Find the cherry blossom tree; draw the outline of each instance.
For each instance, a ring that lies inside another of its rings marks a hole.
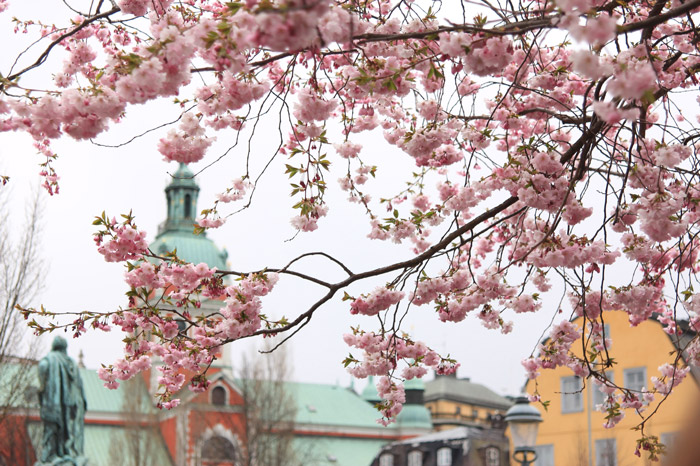
[[[692,332],[700,326],[697,294],[699,200],[696,112],[700,0],[671,1],[563,0],[506,1],[352,0],[252,0],[225,2],[209,0],[66,1],[71,13],[54,25],[17,18],[15,32],[35,38],[28,63],[1,70],[0,130],[29,132],[42,159],[40,173],[50,194],[60,191],[52,142],[64,136],[87,142],[128,118],[138,104],[170,98],[175,122],[164,129],[156,149],[167,160],[183,163],[216,160],[208,151],[216,137],[233,139],[267,121],[278,128],[279,146],[270,154],[244,149],[245,167],[198,218],[196,230],[219,227],[242,210],[255,209],[261,181],[272,171],[284,171],[290,177],[290,222],[302,233],[323,229],[330,191],[341,191],[366,214],[369,239],[409,245],[414,257],[364,270],[351,270],[341,258],[322,252],[302,252],[295,260],[256,271],[218,270],[151,252],[132,215],[97,217],[95,241],[105,260],[126,263],[129,303],[109,313],[81,313],[70,325],[77,335],[90,326],[104,329],[114,326],[130,333],[124,358],[100,372],[110,388],[149,367],[152,354],[163,358],[159,403],[166,409],[178,404],[172,395],[188,382],[192,390],[207,389],[206,372],[218,347],[251,336],[294,335],[331,301],[343,300],[359,324],[343,337],[353,352],[344,362],[354,377],[379,376],[382,421],[389,422],[402,410],[404,379],[423,376],[429,368],[448,374],[459,365],[401,329],[402,315],[418,306],[432,307],[441,322],[459,322],[470,315],[495,331],[510,332],[512,313],[563,312],[585,317],[582,329],[566,321],[552,327],[547,341],[523,363],[530,377],[552,367],[567,366],[577,375],[604,384],[608,399],[603,407],[613,425],[628,409],[640,414],[640,446],[657,457],[659,440],[645,433],[644,401],[665,398],[700,358],[700,340],[681,343],[678,319],[687,318]],[[611,364],[604,324],[606,310],[625,310],[633,327],[655,316],[679,346],[648,392],[634,392],[605,378]],[[279,280],[299,280],[326,290],[323,298],[280,319],[266,318],[261,301]],[[368,138],[379,133],[415,167],[403,190],[373,199],[379,183],[396,175],[391,164],[370,163]],[[337,282],[299,271],[298,265],[312,257],[328,261],[347,275]],[[225,302],[218,316],[200,316],[193,313],[202,297]],[[41,323],[51,310],[23,309],[37,333],[63,325]],[[351,297],[347,287],[378,277],[387,284]],[[43,88],[22,83],[50,75]],[[254,171],[248,161],[265,158],[264,168]],[[337,166],[345,173],[337,182],[328,177]],[[61,67],[47,68],[55,56],[64,58]],[[0,0],[0,10],[12,11],[11,0]]]

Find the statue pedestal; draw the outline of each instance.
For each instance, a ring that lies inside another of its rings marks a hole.
[[[34,463],[34,466],[89,466],[87,457],[79,456],[81,457],[71,458],[66,457],[62,458],[57,458],[50,462],[42,462],[38,461]]]

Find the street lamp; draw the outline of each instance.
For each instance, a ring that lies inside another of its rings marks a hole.
[[[509,426],[514,449],[513,458],[519,463],[524,466],[529,466],[538,458],[534,449],[539,423],[543,421],[540,412],[534,407],[529,404],[528,398],[524,397],[518,397],[512,407],[506,412],[505,419]]]

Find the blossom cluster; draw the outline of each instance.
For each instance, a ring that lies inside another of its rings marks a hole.
[[[436,373],[445,375],[454,373],[460,365],[454,361],[443,358],[436,352],[427,347],[423,342],[413,341],[408,338],[392,333],[383,333],[367,332],[354,328],[352,334],[346,334],[342,337],[347,345],[364,351],[361,361],[351,356],[347,358],[344,363],[353,376],[359,378],[365,378],[369,376],[380,376],[377,386],[379,396],[383,399],[378,406],[383,417],[378,421],[385,426],[394,421],[396,416],[401,412],[405,398],[404,388],[402,384],[395,382],[394,371],[398,368],[401,361],[406,363],[401,372],[401,377],[405,380],[422,377],[428,372],[428,368],[434,369]]]
[[[368,295],[364,295],[352,301],[350,313],[353,314],[360,314],[372,316],[386,309],[402,300],[405,295],[402,291],[391,290],[386,287],[378,287],[373,292]]]
[[[119,262],[127,260],[132,260],[141,259],[146,252],[148,247],[146,240],[146,233],[143,231],[139,231],[133,226],[126,224],[120,226],[116,226],[116,220],[112,219],[110,235],[112,237],[108,241],[104,242],[104,235],[99,233],[95,235],[95,241],[98,246],[98,252],[103,255],[106,261],[111,262]]]
[[[548,342],[523,363],[529,376],[560,366],[600,381],[607,391],[610,424],[621,418],[615,406],[637,408],[650,396],[612,388],[584,356],[573,357],[571,349],[587,330],[586,350],[599,355],[610,344],[601,327],[601,316],[612,309],[626,312],[633,327],[655,316],[673,336],[681,331],[668,297],[676,296],[697,332],[700,309],[692,285],[700,268],[700,186],[697,181],[697,114],[683,102],[697,90],[697,32],[688,19],[696,12],[692,4],[577,0],[535,1],[518,11],[470,5],[475,14],[462,24],[427,1],[249,0],[242,2],[117,0],[113,9],[79,16],[57,25],[16,20],[17,34],[35,34],[51,44],[34,64],[0,76],[0,132],[21,131],[30,135],[42,159],[40,174],[49,193],[59,193],[52,143],[67,135],[76,140],[95,139],[131,116],[136,106],[171,101],[178,116],[165,128],[157,128],[157,150],[168,162],[197,163],[218,143],[240,138],[246,130],[278,138],[275,150],[251,144],[244,171],[197,220],[197,229],[219,227],[232,213],[230,204],[253,192],[277,168],[289,176],[293,228],[301,232],[319,231],[330,209],[328,175],[341,166],[340,189],[368,217],[369,239],[406,246],[415,256],[391,268],[396,286],[381,287],[352,299],[348,312],[382,318],[401,302],[409,307],[431,305],[441,322],[460,322],[472,315],[485,326],[508,334],[514,325],[509,316],[540,311],[586,318],[591,329],[577,329],[565,319],[554,324]],[[148,253],[145,237],[129,216],[120,224],[101,215],[95,241],[107,262],[126,262],[129,305],[107,319],[93,319],[93,327],[107,329],[105,321],[135,335],[124,360],[100,373],[110,386],[146,368],[149,354],[168,361],[161,371],[162,406],[175,407],[174,393],[186,383],[182,369],[198,374],[188,382],[195,391],[208,386],[201,370],[223,343],[257,333],[266,324],[261,301],[278,279],[271,273],[245,274],[235,286],[222,283],[226,272]],[[430,368],[448,373],[457,366],[385,325],[380,333],[355,333],[345,341],[364,352],[363,360],[351,361],[356,376],[379,375],[385,420],[395,417],[403,401],[401,380],[421,376]],[[189,315],[201,296],[225,301],[219,318],[196,320]],[[657,393],[668,393],[687,370],[674,364],[654,380]],[[43,88],[25,78],[53,63],[60,64]],[[685,347],[689,364],[700,364],[700,344],[696,338]],[[401,189],[383,192],[403,169],[410,174]],[[568,299],[556,305],[557,277],[566,288]],[[157,295],[168,303],[165,312],[148,301]],[[84,317],[74,321],[77,334],[86,330]],[[270,133],[262,122],[273,118],[278,128]],[[157,343],[142,340],[144,332],[159,336]],[[560,41],[553,29],[569,34],[570,41]],[[389,144],[391,150],[380,149],[373,136]],[[615,273],[620,264],[635,273]],[[0,0],[0,12],[13,7]],[[367,275],[389,273],[379,267]]]

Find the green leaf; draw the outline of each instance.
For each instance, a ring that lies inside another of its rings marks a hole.
[[[644,105],[648,106],[652,104],[656,101],[656,97],[652,89],[648,89],[648,90],[644,92],[641,99],[644,104]]]
[[[342,363],[346,369],[351,363],[353,363],[359,362],[354,358],[352,354],[349,354],[342,362]]]
[[[296,175],[299,171],[299,169],[288,164],[285,164],[286,170],[285,169],[285,174],[289,174],[289,178],[290,178]]]
[[[231,13],[233,15],[234,15],[239,11],[242,6],[243,5],[239,2],[226,2],[226,6]]]

